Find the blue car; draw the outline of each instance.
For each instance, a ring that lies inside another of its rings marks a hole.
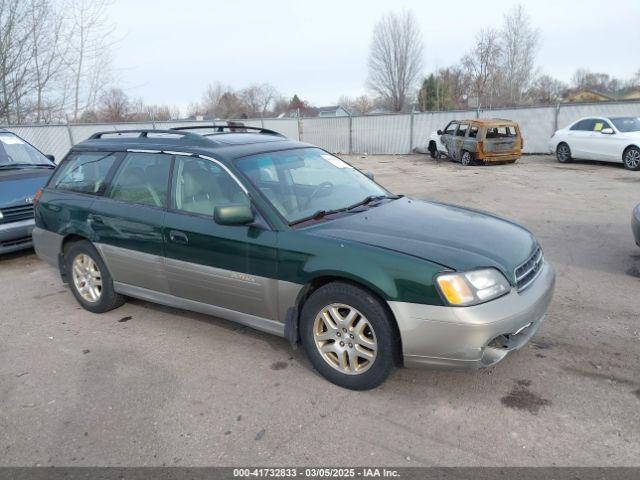
[[[55,168],[53,156],[45,155],[23,139],[11,132],[0,128],[0,254],[11,252],[32,247],[32,232],[34,225],[34,215],[33,202],[37,191],[42,188]]]

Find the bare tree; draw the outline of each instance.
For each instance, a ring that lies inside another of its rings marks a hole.
[[[501,48],[499,42],[499,34],[497,30],[491,28],[487,29],[483,29],[476,35],[476,44],[472,50],[464,56],[461,62],[468,76],[471,91],[477,100],[478,105],[487,105],[491,106],[495,90],[492,84],[499,78],[499,70],[501,55]]]
[[[31,38],[33,78],[33,89],[35,96],[33,107],[33,119],[38,123],[44,120],[50,121],[54,110],[61,110],[64,106],[62,98],[51,98],[57,95],[52,91],[65,83],[61,78],[68,50],[69,40],[63,15],[55,10],[50,0],[31,0],[28,8]]]
[[[528,93],[528,95],[533,103],[538,104],[556,104],[562,97],[563,93],[567,90],[568,86],[564,83],[547,75],[541,75],[534,81]]]
[[[415,16],[410,11],[404,11],[399,14],[391,12],[384,16],[375,26],[368,62],[369,70],[368,84],[371,89],[382,97],[386,99],[395,111],[401,111],[406,108],[414,89],[415,84],[422,68],[423,52],[423,45],[421,33]]]
[[[98,110],[98,114],[100,121],[109,122],[121,122],[130,120],[130,116],[132,109],[132,105],[127,95],[122,89],[116,88],[111,88],[102,94],[99,101]],[[140,99],[138,103],[142,103]],[[141,109],[139,105],[137,109]]]
[[[264,117],[272,104],[279,94],[275,87],[267,83],[257,85],[252,85],[243,89],[239,94],[246,110],[246,114],[251,117]]]
[[[107,22],[106,9],[109,4],[109,0],[72,0],[70,5],[73,21],[73,34],[69,62],[69,67],[73,73],[73,119],[76,120],[83,109],[90,108],[94,105],[107,84],[111,82],[110,71],[109,67],[110,63],[109,48],[113,45],[112,36],[115,28]]]
[[[28,91],[28,85],[31,79],[30,74],[31,52],[29,46],[30,31],[27,20],[28,16],[28,5],[20,0],[0,0],[0,118],[4,118],[7,123],[11,123],[15,117],[16,122],[21,122],[21,103]]]
[[[504,17],[504,24],[500,33],[502,46],[502,66],[501,70],[508,103],[512,105],[518,105],[522,103],[524,95],[530,86],[534,76],[535,60],[538,51],[539,31],[532,27],[530,18],[522,4],[517,4]]]

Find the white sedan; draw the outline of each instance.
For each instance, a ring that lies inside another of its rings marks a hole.
[[[564,129],[556,131],[550,140],[549,146],[551,153],[555,153],[559,162],[566,163],[574,159],[596,160],[623,163],[628,170],[640,170],[640,117],[588,117],[579,120]]]

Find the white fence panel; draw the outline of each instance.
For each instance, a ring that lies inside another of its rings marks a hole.
[[[469,111],[455,111],[443,112],[421,113],[414,114],[414,133],[413,146],[415,151],[426,153],[428,150],[428,144],[431,133],[440,129],[444,129],[449,122],[456,119],[469,119],[476,118],[476,113],[473,109]]]
[[[399,115],[386,115],[353,117],[353,131],[352,148],[354,153],[383,154],[405,154],[410,152],[410,115],[403,114]]]
[[[66,125],[39,125],[37,126],[17,126],[7,127],[7,130],[11,131],[24,139],[33,145],[45,154],[51,154],[55,156],[58,163],[67,153],[71,147],[71,142]]]
[[[523,153],[539,153],[548,151],[548,142],[554,132],[555,115],[556,107],[536,107],[534,108],[521,108],[489,110],[481,112],[481,118],[500,118],[512,120],[519,124],[524,144]]]
[[[298,119],[294,118],[288,118],[284,119],[264,119],[264,128],[273,130],[284,135],[289,138],[295,140],[300,140],[299,135],[298,123]]]
[[[640,117],[640,102],[622,102],[618,103],[603,103],[562,105],[559,112],[558,121],[558,129],[566,127],[577,120],[583,117],[596,116],[631,116]]]
[[[349,117],[327,117],[323,118],[306,118],[302,120],[302,133],[303,141],[310,143],[333,153],[350,153],[350,134]]]

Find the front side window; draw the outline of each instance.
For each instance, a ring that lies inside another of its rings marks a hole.
[[[128,153],[122,163],[113,179],[107,196],[114,199],[130,203],[160,207],[166,206],[168,193],[169,172],[171,163],[171,156],[164,154],[134,153]]]
[[[249,199],[235,180],[217,164],[209,160],[190,157],[177,157],[174,166],[171,208],[177,210],[202,215],[213,216],[215,207],[233,204],[249,204]]]
[[[105,184],[105,180],[116,159],[116,153],[95,152],[75,153],[64,162],[56,173],[52,181],[53,186],[58,189],[82,193],[97,194]]]
[[[593,131],[595,126],[596,120],[594,119],[585,119],[578,122],[571,127],[570,130],[583,131]]]
[[[444,134],[452,135],[455,134],[458,124],[454,122],[451,122],[445,129]]]
[[[253,155],[237,160],[236,165],[251,182],[290,224],[322,211],[339,210],[353,205],[369,197],[385,197],[390,194],[359,171],[336,157],[316,148],[304,148]]]
[[[0,167],[4,168],[36,166],[53,166],[53,164],[40,152],[17,136],[12,133],[6,132],[0,132]]]

